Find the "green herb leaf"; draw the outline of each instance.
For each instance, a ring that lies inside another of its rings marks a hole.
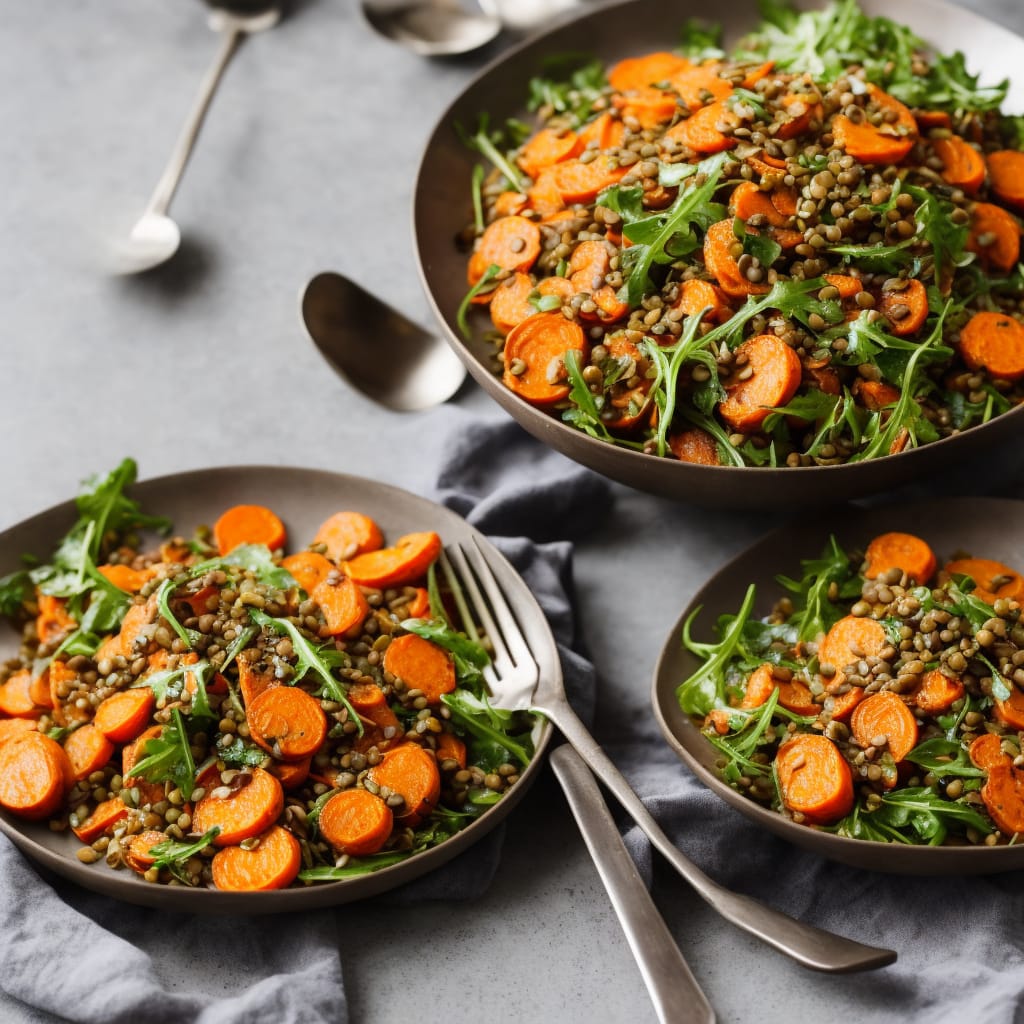
[[[935,737],[919,744],[905,756],[907,760],[934,774],[939,778],[950,777],[981,778],[986,776],[986,772],[974,766],[961,743],[941,737]]]
[[[533,741],[528,729],[523,730],[524,713],[497,708],[490,704],[486,696],[477,696],[462,689],[441,696],[442,703],[450,710],[452,719],[477,738],[495,744],[504,751],[503,761],[517,761],[524,766],[529,764],[534,752]]]
[[[153,782],[171,781],[181,792],[185,800],[190,800],[195,782],[195,767],[191,752],[188,736],[180,709],[176,708],[171,711],[171,720],[164,725],[160,736],[146,741],[145,755],[133,768],[132,775]]]
[[[191,876],[185,869],[188,860],[205,848],[211,845],[221,831],[219,826],[214,826],[193,843],[184,843],[169,839],[155,845],[149,849],[149,854],[155,857],[152,867],[157,869],[168,868],[177,879],[191,885]]]
[[[789,617],[789,623],[797,628],[799,640],[806,642],[815,640],[827,631],[844,613],[827,597],[832,583],[840,587],[855,575],[848,556],[839,545],[835,536],[831,536],[820,558],[801,561],[802,577],[798,581],[780,574],[775,579],[794,596],[795,612]]]

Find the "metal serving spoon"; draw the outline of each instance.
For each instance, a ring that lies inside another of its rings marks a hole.
[[[425,330],[348,278],[335,272],[322,272],[308,281],[301,298],[301,314],[307,331],[322,354],[340,376],[371,399],[396,411],[404,412],[422,410],[443,402],[455,393],[466,377],[465,367],[443,339]]]
[[[264,4],[264,9],[254,14],[239,13],[219,8],[212,10],[209,16],[210,28],[222,34],[221,44],[215,59],[203,80],[199,94],[178,138],[170,159],[143,213],[131,229],[126,240],[118,245],[114,270],[124,274],[138,273],[154,268],[171,258],[179,248],[181,239],[180,229],[167,213],[198,136],[215,91],[228,64],[245,36],[274,27],[281,16],[278,7],[267,8]]]

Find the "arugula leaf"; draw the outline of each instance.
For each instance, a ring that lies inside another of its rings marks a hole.
[[[782,252],[782,246],[769,235],[748,230],[743,220],[737,217],[733,221],[733,232],[736,238],[742,242],[744,252],[757,259],[761,266],[767,269],[778,259]]]
[[[459,125],[455,126],[464,144],[480,153],[502,174],[512,189],[522,193],[525,189],[525,181],[501,149],[508,142],[503,131],[491,129],[489,115],[483,112],[479,118],[476,131],[471,136]]]
[[[164,725],[160,736],[146,741],[145,748],[146,756],[135,765],[131,774],[151,782],[171,781],[180,791],[185,800],[190,800],[195,782],[195,768],[188,737],[181,711],[176,707],[171,713],[171,721]]]
[[[35,584],[30,573],[26,568],[11,573],[0,578],[0,614],[12,619],[21,614],[24,604],[34,595]]]
[[[741,776],[761,776],[773,774],[770,765],[753,761],[751,757],[759,746],[773,741],[775,737],[766,735],[778,702],[779,689],[775,688],[763,705],[752,711],[743,711],[737,708],[729,708],[731,728],[735,728],[733,721],[737,719],[740,727],[726,737],[704,733],[711,743],[725,758],[722,774],[726,781],[735,786]]]
[[[220,826],[214,826],[193,843],[184,843],[169,839],[150,848],[149,853],[155,857],[152,867],[158,869],[167,868],[180,881],[190,885],[191,875],[184,869],[188,860],[203,849],[212,844],[221,831]]]
[[[298,582],[288,570],[274,561],[273,554],[265,544],[245,544],[238,546],[225,555],[205,560],[194,565],[188,571],[188,578],[196,579],[213,571],[224,571],[230,576],[235,576],[232,570],[240,568],[247,570],[260,582],[279,590],[285,590],[299,586]]]
[[[607,429],[599,416],[604,403],[604,396],[593,394],[582,375],[578,351],[571,349],[565,352],[563,359],[570,385],[569,399],[573,405],[563,411],[562,420],[597,439],[612,443],[616,440]]]
[[[906,759],[941,778],[947,777],[980,778],[986,777],[987,772],[974,766],[962,744],[944,737],[935,737],[919,744],[906,755]]]
[[[833,582],[839,587],[856,577],[849,558],[833,534],[819,558],[801,560],[802,577],[798,581],[783,575],[776,576],[777,582],[794,595],[795,610],[788,622],[797,629],[797,639],[803,641],[813,641],[825,633],[843,615],[843,611],[828,598],[829,591]]]
[[[681,32],[680,52],[694,63],[725,57],[725,52],[722,48],[722,26],[691,17],[687,19]]]
[[[534,745],[529,732],[520,730],[521,713],[494,707],[485,696],[477,696],[461,689],[442,695],[441,700],[451,713],[452,719],[480,740],[489,741],[508,754],[499,763],[514,760],[525,766],[530,762],[534,752]]]
[[[547,57],[543,64],[543,73],[529,80],[527,107],[532,113],[546,106],[559,113],[568,115],[575,128],[588,119],[593,110],[593,105],[608,86],[602,61],[588,54],[570,53]]]
[[[456,315],[456,322],[463,337],[469,340],[472,335],[467,319],[469,310],[476,295],[488,290],[488,286],[502,270],[498,265],[493,263],[488,266],[478,282],[471,287],[461,302]]]
[[[300,881],[312,882],[321,881],[336,881],[361,876],[396,864],[411,857],[413,850],[375,854],[371,856],[348,859],[343,867],[320,866],[304,869],[297,876]]]

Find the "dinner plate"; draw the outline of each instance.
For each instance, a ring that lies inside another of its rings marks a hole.
[[[758,585],[753,615],[763,617],[785,592],[775,580],[777,574],[800,577],[800,560],[818,557],[832,534],[844,549],[863,548],[873,536],[888,531],[912,532],[929,543],[941,564],[960,551],[998,560],[1012,566],[1024,566],[1024,502],[997,498],[949,498],[866,509],[848,506],[812,521],[805,518],[770,533],[725,566],[700,589],[669,633],[655,670],[652,695],[654,714],[668,743],[699,780],[756,824],[796,845],[831,859],[871,870],[914,875],[985,874],[1024,868],[1024,846],[973,847],[963,846],[922,847],[845,838],[797,824],[739,794],[721,779],[714,764],[720,755],[678,705],[675,689],[697,669],[702,661],[682,647],[682,625],[695,608],[701,608],[690,633],[699,642],[715,641],[714,624],[720,614],[736,614],[750,583]]]
[[[486,67],[448,108],[434,128],[422,158],[415,187],[413,216],[416,248],[422,281],[446,338],[473,377],[498,404],[539,440],[582,464],[629,486],[690,503],[721,507],[793,507],[833,503],[897,487],[912,479],[965,464],[998,448],[1006,458],[1024,466],[1024,447],[1015,442],[1024,428],[1024,406],[982,425],[895,456],[849,465],[791,468],[702,466],[644,454],[596,440],[531,405],[505,387],[494,373],[494,348],[477,329],[467,342],[458,329],[457,314],[466,291],[466,255],[454,240],[472,221],[471,174],[482,158],[463,143],[458,128],[472,129],[485,111],[496,126],[512,116],[533,122],[525,107],[528,80],[542,71],[545,56],[585,51],[610,62],[627,56],[673,47],[686,20],[697,15],[723,24],[728,46],[759,21],[756,0],[725,0],[708,8],[686,0],[632,0],[626,3],[585,7],[585,14],[519,46]],[[964,50],[968,64],[988,84],[1008,78],[1013,84],[1004,106],[1008,112],[1024,112],[1024,40],[975,14],[939,0],[861,0],[866,11],[903,21],[940,51]]]
[[[514,611],[541,671],[561,678],[556,647],[544,614],[521,577],[489,542],[455,513],[407,491],[359,477],[301,468],[237,466],[181,473],[137,483],[128,491],[148,513],[169,516],[177,533],[188,536],[197,525],[210,524],[223,509],[237,504],[256,503],[272,507],[284,522],[293,543],[304,544],[329,515],[344,508],[361,511],[375,520],[389,540],[419,530],[435,530],[446,544],[473,539],[483,548]],[[471,825],[442,844],[392,866],[348,880],[266,892],[242,893],[149,884],[129,869],[113,870],[102,861],[86,866],[75,857],[82,844],[71,834],[52,833],[45,823],[35,824],[0,811],[0,830],[36,863],[89,889],[129,902],[187,913],[270,913],[311,909],[363,899],[412,880],[444,864],[490,832],[519,802],[539,771],[551,732],[549,724],[541,721],[536,731],[536,756],[503,798]],[[0,534],[0,576],[20,567],[23,552],[46,559],[77,516],[71,500],[35,516]],[[0,660],[15,656],[18,646],[15,630],[0,624]]]

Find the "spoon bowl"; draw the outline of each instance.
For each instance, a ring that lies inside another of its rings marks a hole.
[[[405,412],[422,410],[444,402],[458,390],[466,375],[465,367],[440,337],[425,330],[347,277],[334,272],[322,272],[308,281],[301,298],[301,313],[306,329],[323,356],[342,378],[374,401],[396,411]]]
[[[453,0],[363,0],[362,11],[367,21],[377,32],[423,56],[453,56],[481,48],[494,39],[502,29],[501,19],[492,14],[481,11],[473,12],[462,7]]]

